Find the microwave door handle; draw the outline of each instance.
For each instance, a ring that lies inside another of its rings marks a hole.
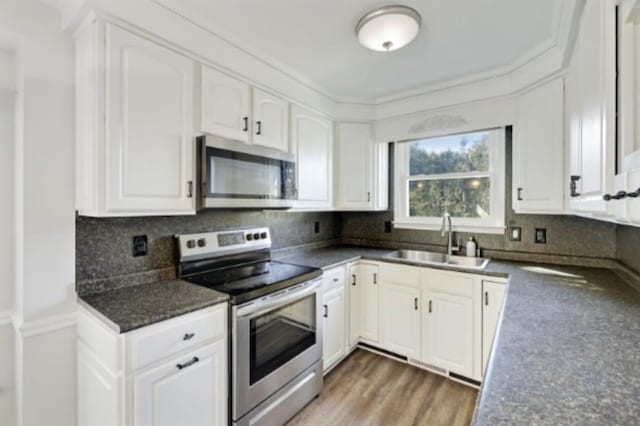
[[[261,301],[255,302],[238,308],[236,315],[239,318],[250,318],[258,316],[268,312],[274,308],[306,297],[316,292],[320,287],[323,282],[319,279],[311,285],[302,289],[297,290],[293,292],[287,293],[280,296]]]

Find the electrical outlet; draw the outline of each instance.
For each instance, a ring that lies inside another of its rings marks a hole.
[[[535,243],[540,244],[546,244],[547,240],[546,232],[546,228],[536,228],[535,231]]]
[[[509,240],[518,242],[521,241],[522,235],[522,231],[521,227],[511,226],[513,227],[509,227]]]
[[[132,253],[134,257],[146,256],[148,253],[148,244],[147,235],[133,236],[133,248]]]
[[[320,222],[316,221],[314,224],[314,232],[317,233],[315,234],[320,233]]]
[[[392,231],[392,222],[390,221],[385,221],[384,224],[384,232],[387,233],[391,233]]]

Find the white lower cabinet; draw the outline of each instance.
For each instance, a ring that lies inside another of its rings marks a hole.
[[[361,343],[405,357],[412,363],[461,380],[470,379],[473,383],[481,381],[487,364],[499,319],[508,280],[496,277],[485,281],[486,276],[466,272],[448,271],[393,263],[360,261],[348,266],[341,276],[346,273],[346,292],[343,286],[332,286],[330,272],[325,272],[325,288],[324,303],[327,309],[324,321],[324,369],[333,367],[352,349]],[[345,317],[332,316],[333,311],[345,312],[340,307],[345,303],[345,294],[348,298]],[[339,344],[341,333],[345,334],[346,347]]]
[[[126,425],[157,426],[182,424],[207,426],[226,425],[228,420],[228,362],[227,305],[223,304],[165,321],[120,335],[108,328],[89,311],[80,307],[78,315],[78,425]],[[149,346],[153,348],[154,356],[144,356]]]
[[[375,264],[364,263],[360,265],[357,283],[360,287],[360,334],[361,338],[370,343],[378,343],[380,335],[380,296],[379,273],[379,266]]]
[[[420,269],[415,267],[382,263],[381,268],[381,345],[386,349],[409,358],[418,359],[420,355],[421,308]]]
[[[346,314],[347,310],[345,284],[345,270],[342,266],[323,273],[323,280],[323,368],[325,372],[330,369],[346,355],[347,351],[347,321]]]
[[[200,349],[171,360],[159,366],[137,374],[133,378],[135,417],[135,424],[143,425],[168,426],[181,424],[193,426],[226,425],[226,385],[227,381],[226,358],[227,349],[225,339]]]
[[[472,275],[424,269],[421,276],[423,301],[425,305],[423,312],[422,347],[422,360],[429,365],[470,378],[477,378],[480,374],[481,309],[480,302],[480,286]]]
[[[348,337],[347,341],[349,349],[353,348],[358,342],[360,338],[360,323],[361,301],[360,290],[361,286],[358,285],[358,278],[360,267],[357,263],[348,266],[348,275],[347,279],[348,293],[348,302],[349,312],[348,317],[349,321],[348,328]]]
[[[482,374],[484,377],[488,363],[489,356],[492,348],[506,290],[506,283],[502,282],[483,281],[482,285],[483,289],[482,312]]]

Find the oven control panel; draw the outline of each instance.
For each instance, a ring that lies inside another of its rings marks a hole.
[[[255,228],[238,230],[204,233],[176,235],[178,243],[181,262],[185,261],[219,257],[225,255],[241,253],[259,250],[268,249],[271,247],[271,237],[269,228]]]

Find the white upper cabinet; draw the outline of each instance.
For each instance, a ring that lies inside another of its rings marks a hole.
[[[285,152],[289,152],[289,104],[284,100],[276,96],[256,88],[253,88],[253,144],[265,147],[279,150]]]
[[[619,98],[619,137],[618,156],[619,171],[626,172],[636,169],[640,169],[640,123],[640,83],[638,77],[640,70],[640,8],[637,0],[624,0],[620,3],[618,17],[618,34],[619,52],[618,56],[619,78],[618,94]]]
[[[568,105],[571,175],[576,185],[570,199],[570,208],[575,211],[603,215],[611,214],[610,206],[602,197],[613,190],[613,181],[615,173],[615,83],[616,79],[615,60],[615,3],[605,1],[591,1],[585,3],[568,78],[572,87],[568,93],[567,105]]]
[[[191,214],[195,213],[194,174],[194,80],[195,66],[193,61],[164,47],[108,23],[92,22],[77,35],[78,123],[78,181],[79,192],[78,207],[80,214],[94,216],[117,216]],[[105,51],[97,42],[104,38]],[[100,90],[100,82],[104,80],[105,91]]]
[[[316,208],[331,209],[333,205],[333,131],[332,122],[304,108],[293,105],[291,109],[291,149],[296,153],[298,199],[293,207],[299,208]]]
[[[251,90],[248,84],[225,74],[205,66],[201,66],[200,97],[200,130],[203,132],[248,143],[250,139],[250,112]]]
[[[562,77],[519,96],[517,100],[516,123],[514,127],[513,160],[513,202],[514,210],[519,213],[564,213],[564,175],[564,123],[563,114],[564,86]]]
[[[337,208],[341,210],[385,210],[388,206],[388,171],[387,144],[374,144],[371,125],[366,123],[339,123],[337,127],[337,154],[336,161],[338,165],[337,194]]]

